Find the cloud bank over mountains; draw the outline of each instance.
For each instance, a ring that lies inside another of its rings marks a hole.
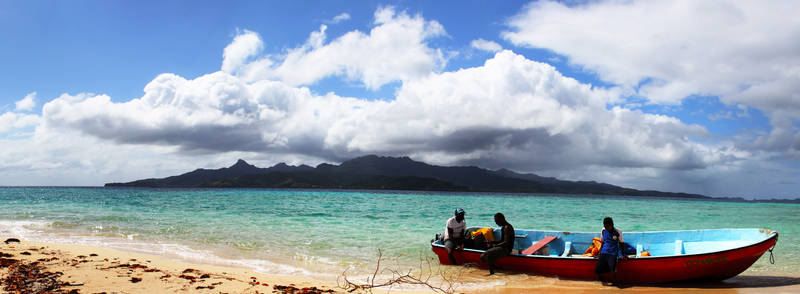
[[[285,161],[296,164],[338,161],[366,154],[403,155],[435,164],[505,168],[574,180],[592,179],[630,187],[726,196],[789,196],[790,188],[800,187],[790,176],[800,158],[800,97],[800,50],[800,25],[779,24],[781,17],[766,17],[779,9],[741,3],[683,2],[678,5],[654,2],[601,2],[571,7],[547,1],[533,3],[509,20],[502,38],[516,46],[550,49],[615,86],[598,87],[567,77],[548,64],[530,59],[493,41],[472,42],[471,47],[496,53],[481,65],[450,71],[443,70],[454,53],[431,45],[438,38],[449,38],[443,25],[387,6],[376,10],[370,32],[351,31],[329,40],[326,24],[311,33],[305,43],[281,52],[264,52],[266,41],[256,32],[241,29],[222,53],[220,70],[191,79],[170,73],[161,74],[144,86],[144,96],[121,103],[104,94],[65,94],[43,104],[41,115],[23,113],[34,108],[25,97],[14,110],[0,114],[0,133],[13,134],[0,139],[2,143],[0,174],[8,175],[6,184],[24,183],[32,175],[74,175],[65,183],[29,183],[34,184],[95,184],[171,174],[193,168],[226,166],[240,156],[263,165]],[[653,104],[678,104],[688,95],[717,95],[725,103],[760,109],[769,116],[773,131],[752,140],[715,140],[706,128],[666,115],[652,114],[626,107],[624,102],[632,96],[643,97]],[[375,91],[390,83],[398,83],[394,99],[382,100],[311,91],[308,87],[331,77]],[[766,190],[742,180],[789,182]],[[665,19],[661,11],[668,10],[676,19]],[[350,18],[337,16],[330,26]]]

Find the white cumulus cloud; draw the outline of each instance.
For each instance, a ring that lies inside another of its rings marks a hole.
[[[346,13],[342,13],[332,18],[334,19],[331,19],[330,23],[334,24],[339,23],[343,21],[349,20],[351,18],[350,14]]]
[[[404,12],[398,12],[392,7],[385,7],[377,10],[374,16],[374,26],[368,34],[358,31],[351,31],[326,43],[326,26],[322,25],[319,30],[311,33],[306,43],[299,47],[289,50],[284,56],[266,56],[247,65],[247,70],[241,75],[250,81],[266,79],[280,80],[292,85],[309,85],[329,76],[336,76],[360,82],[369,89],[379,89],[382,85],[395,81],[406,81],[424,76],[441,69],[447,63],[441,50],[429,47],[427,43],[429,39],[446,35],[444,28],[437,21],[428,21],[419,15],[411,16]]]
[[[263,48],[263,43],[259,35],[255,32],[244,30],[235,37],[232,43],[227,46],[224,50],[223,55],[222,71],[233,73],[239,70],[247,62],[249,58],[253,57],[260,53]]]
[[[246,151],[297,152],[304,150],[309,153],[321,152],[318,143],[325,126],[338,116],[359,105],[359,101],[333,96],[313,96],[308,89],[290,87],[280,82],[267,80],[249,83],[221,71],[190,80],[171,74],[162,74],[147,85],[144,97],[121,103],[114,103],[106,95],[64,95],[46,104],[44,108],[46,127],[50,129],[74,129],[90,135],[122,143],[177,146],[184,150],[197,150],[207,152]]]
[[[28,94],[23,98],[23,99],[16,102],[15,103],[15,110],[18,111],[28,111],[32,110],[35,106],[36,104],[35,100],[37,92],[33,92]]]
[[[745,1],[599,1],[570,6],[552,1],[537,1],[529,5],[507,23],[510,29],[502,34],[504,38],[519,46],[545,48],[567,57],[569,62],[596,73],[600,79],[632,89],[652,103],[676,104],[689,95],[704,95],[719,96],[722,101],[730,105],[744,104],[758,108],[769,115],[774,129],[770,137],[798,134],[799,129],[783,123],[785,117],[791,120],[800,120],[800,52],[800,19],[794,15],[800,8],[800,1],[784,1],[751,2]],[[771,140],[779,145],[764,145],[773,148],[790,148],[788,152],[800,151],[800,147]]]
[[[476,39],[471,42],[470,45],[473,48],[480,50],[494,53],[502,50],[503,49],[501,45],[493,41],[490,41],[482,39]]]
[[[0,114],[0,134],[2,134],[11,131],[11,130],[24,128],[29,126],[33,126],[37,125],[40,121],[40,117],[36,115],[28,114],[23,114],[11,112],[8,112]]]
[[[494,167],[512,167],[522,170],[537,168],[568,168],[589,164],[612,166],[654,166],[679,169],[700,168],[720,161],[717,152],[688,140],[688,136],[703,137],[707,132],[701,127],[682,124],[678,119],[617,108],[607,111],[605,104],[617,93],[595,88],[559,74],[552,66],[533,61],[509,51],[501,51],[482,66],[432,76],[405,84],[397,94],[396,100],[365,109],[357,116],[343,118],[334,124],[325,142],[334,149],[357,153],[415,154],[429,161],[440,163],[465,162]]]

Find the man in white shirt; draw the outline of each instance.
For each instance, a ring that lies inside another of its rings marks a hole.
[[[450,262],[454,265],[457,264],[452,252],[455,250],[462,250],[464,246],[466,226],[465,215],[465,211],[460,208],[455,210],[454,216],[448,219],[446,223],[446,228],[444,234],[444,244],[447,251]]]

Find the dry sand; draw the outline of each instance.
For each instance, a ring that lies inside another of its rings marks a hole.
[[[124,252],[88,246],[21,241],[20,243],[0,243],[0,251],[3,255],[0,270],[1,289],[8,286],[9,271],[15,266],[8,266],[16,260],[18,264],[37,263],[47,271],[53,273],[60,272],[59,281],[66,283],[59,289],[65,293],[148,293],[299,293],[305,290],[314,290],[345,292],[336,282],[309,278],[262,274],[246,269],[177,262],[156,256]],[[616,287],[602,286],[599,282],[561,280],[554,278],[518,274],[502,273],[487,278],[483,270],[471,269],[464,275],[465,283],[456,287],[456,293],[605,293],[627,292],[648,293],[800,293],[800,276],[742,275],[722,282],[695,284],[679,284],[656,286],[634,286]],[[394,288],[387,292],[410,293]],[[420,288],[413,288],[413,292],[430,292]],[[388,289],[377,289],[374,293],[386,293]]]

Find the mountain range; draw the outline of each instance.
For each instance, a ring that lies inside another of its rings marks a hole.
[[[329,189],[358,189],[448,191],[536,193],[648,196],[687,198],[710,198],[704,195],[632,189],[593,181],[567,181],[549,177],[544,177],[530,173],[519,173],[506,169],[492,170],[471,166],[438,166],[412,160],[408,157],[386,157],[369,155],[348,160],[338,165],[324,163],[314,167],[306,165],[294,166],[281,163],[268,168],[259,168],[240,159],[231,167],[216,169],[199,169],[179,175],[162,178],[143,179],[125,183],[106,183],[106,187],[206,188],[306,188]]]

